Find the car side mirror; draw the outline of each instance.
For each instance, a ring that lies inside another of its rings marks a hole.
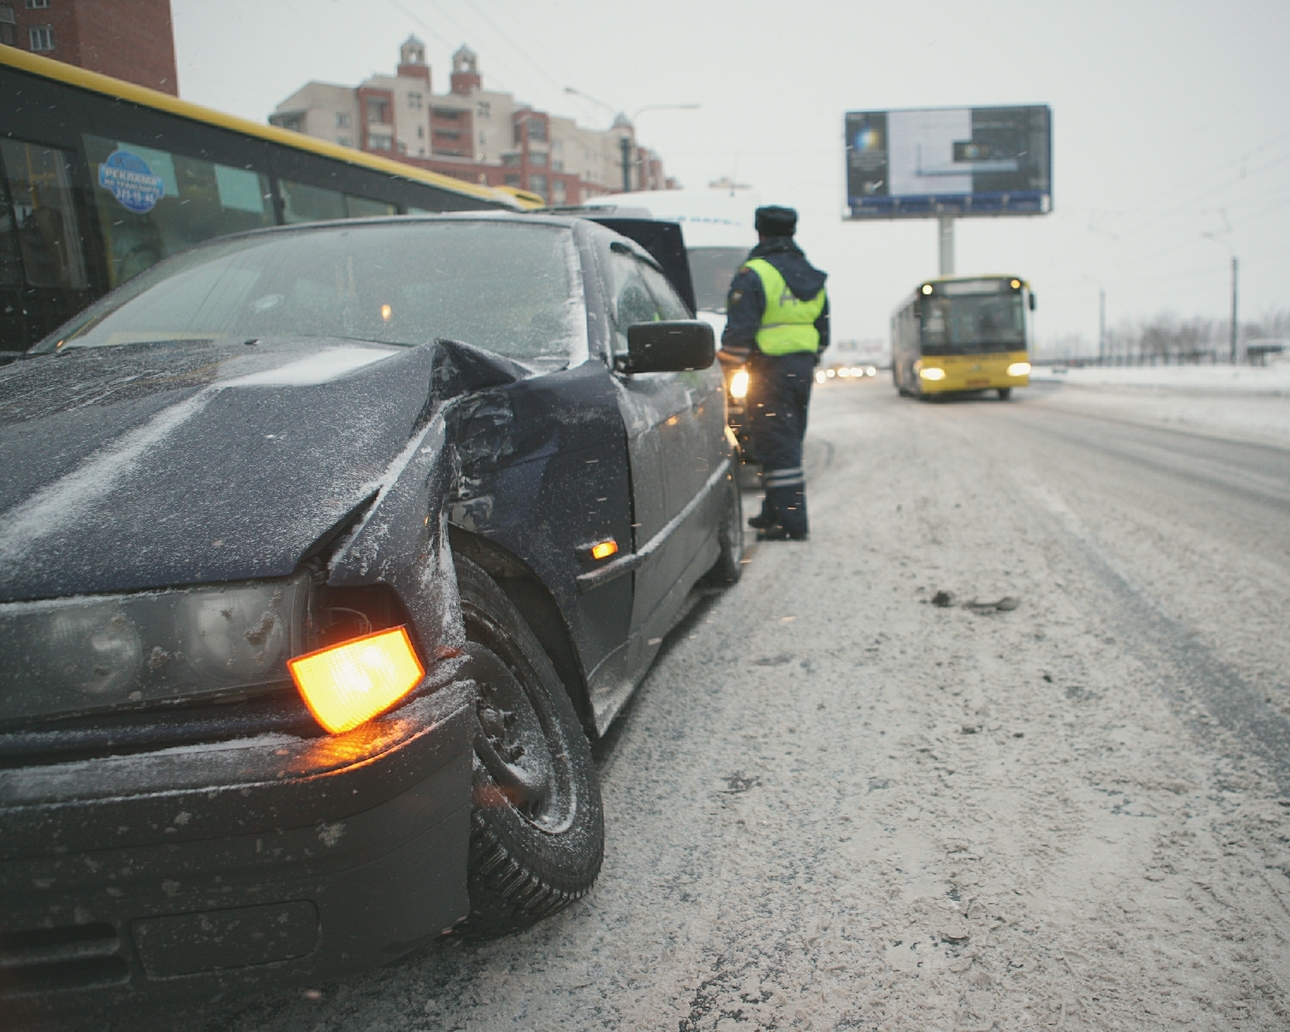
[[[677,372],[710,368],[715,360],[716,353],[713,329],[707,322],[695,320],[638,323],[628,327],[628,354],[617,359],[614,367],[625,374],[653,372]]]
[[[1029,296],[1029,307],[1032,312],[1036,309],[1036,297],[1032,292]]]

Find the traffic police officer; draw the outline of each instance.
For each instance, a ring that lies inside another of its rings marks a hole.
[[[762,512],[749,520],[761,540],[806,539],[808,535],[802,455],[810,392],[819,355],[829,344],[829,306],[824,286],[827,274],[811,266],[793,239],[798,213],[790,208],[771,206],[757,209],[755,225],[760,239],[733,279],[727,301],[727,320],[719,356],[728,368],[747,364],[750,377],[747,408],[753,458],[761,464],[765,489]]]

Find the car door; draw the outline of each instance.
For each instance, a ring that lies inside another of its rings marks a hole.
[[[691,499],[686,476],[674,473],[693,421],[693,393],[687,373],[650,373],[630,375],[616,374],[622,415],[626,429],[632,485],[634,552],[647,556],[636,570],[632,621],[633,649],[639,662],[647,662],[678,608],[677,589],[688,567],[684,535],[677,535],[671,525]],[[662,306],[646,274],[658,275],[645,258],[624,241],[613,241],[602,254],[609,282],[612,351],[615,356],[627,354],[627,328],[633,324],[677,317],[675,310]]]

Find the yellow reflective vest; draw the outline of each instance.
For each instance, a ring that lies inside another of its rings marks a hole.
[[[819,333],[813,324],[823,311],[827,294],[823,287],[811,300],[801,300],[793,294],[779,270],[763,258],[754,258],[745,263],[747,267],[755,271],[761,281],[766,301],[761,323],[755,339],[760,350],[771,357],[801,352],[816,353],[819,349]]]

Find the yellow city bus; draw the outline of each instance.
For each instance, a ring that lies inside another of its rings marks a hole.
[[[1035,308],[1035,298],[1027,282],[1011,275],[933,279],[923,282],[891,316],[892,380],[901,395],[919,397],[996,390],[1000,399],[1009,399],[1012,389],[1029,385],[1031,320],[1029,314]]]
[[[262,125],[182,101],[172,96],[0,44],[0,361],[24,350],[95,299],[167,255],[212,237],[277,224],[363,216],[490,208],[527,209],[543,202],[539,199],[468,182],[272,126]]]

